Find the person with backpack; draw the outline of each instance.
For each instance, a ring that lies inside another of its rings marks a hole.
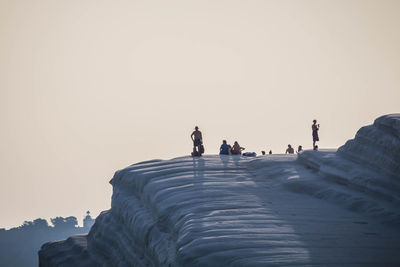
[[[199,131],[199,127],[197,126],[195,126],[195,131],[192,132],[191,137],[192,140],[194,145],[192,155],[195,156],[200,156],[204,153],[204,149],[202,135],[201,131]]]

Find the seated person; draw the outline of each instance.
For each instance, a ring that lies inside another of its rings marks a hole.
[[[299,152],[303,151],[301,144],[300,146],[299,144],[297,153],[301,153]]]
[[[285,153],[285,154],[289,153],[290,154],[294,154],[294,150],[291,146],[290,144],[289,144],[287,149]]]
[[[220,147],[220,153],[218,154],[223,155],[229,155],[231,148],[231,146],[227,144],[227,141],[225,140],[223,140],[223,144]]]
[[[246,149],[242,147],[237,143],[239,142],[235,141],[233,146],[231,152],[233,155],[241,155],[242,150],[244,150]]]

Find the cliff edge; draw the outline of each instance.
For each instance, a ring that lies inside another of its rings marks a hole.
[[[361,128],[355,137],[337,150],[305,151],[297,155],[271,155],[249,158],[238,156],[220,156],[212,155],[199,158],[183,157],[170,160],[156,160],[138,163],[116,172],[110,183],[113,187],[111,209],[101,213],[88,235],[70,237],[66,240],[46,243],[39,252],[39,266],[253,266],[322,265],[345,266],[391,266],[400,265],[400,182],[400,113],[379,117],[372,125]]]

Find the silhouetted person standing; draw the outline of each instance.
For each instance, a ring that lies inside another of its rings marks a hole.
[[[272,150],[270,150],[269,153],[270,156],[272,154]]]
[[[203,142],[202,135],[201,131],[197,130],[200,128],[197,126],[195,127],[195,131],[193,131],[191,135],[191,140],[192,138],[194,146],[193,149],[193,156],[201,156],[201,154],[205,151],[201,151],[205,149],[203,148],[202,150],[201,147],[203,146]]]
[[[319,132],[320,125],[315,123],[317,123],[317,121],[315,120],[313,120],[312,130],[313,144],[313,149],[315,150],[317,140],[318,141],[319,141],[318,130]]]
[[[289,144],[287,149],[286,150],[285,154],[289,153],[290,154],[294,154],[294,150],[290,144]]]

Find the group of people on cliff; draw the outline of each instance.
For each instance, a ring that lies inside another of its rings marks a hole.
[[[235,141],[233,146],[229,145],[226,140],[223,140],[223,142],[221,146],[220,145],[220,150],[219,154],[222,155],[241,155],[243,150],[245,150],[245,148],[240,146],[238,142],[236,141]]]
[[[201,131],[199,131],[199,127],[197,125],[192,133],[191,138],[193,142],[193,149],[192,156],[201,156],[204,152],[203,140]],[[223,143],[220,148],[220,154],[223,155],[241,155],[243,150],[245,150],[245,148],[240,146],[238,142],[236,141],[235,141],[233,146],[229,145],[226,140],[223,140]]]
[[[200,156],[204,153],[203,136],[197,125],[191,135],[191,138],[193,142],[193,149],[192,156]],[[246,149],[240,146],[236,140],[233,146],[229,145],[226,140],[223,140],[220,148],[219,155],[242,155],[242,151]],[[313,150],[318,150],[318,145],[316,145],[316,142],[319,141],[319,137],[318,133],[320,126],[315,119],[314,121],[313,119],[312,130],[313,146]],[[289,144],[286,150],[285,154],[294,154],[294,148]],[[303,149],[300,144],[296,152],[300,153]],[[249,156],[255,156],[255,152],[248,152],[245,154],[249,154]],[[272,154],[272,151],[270,149],[269,154]],[[265,151],[262,151],[262,154],[265,155]]]

